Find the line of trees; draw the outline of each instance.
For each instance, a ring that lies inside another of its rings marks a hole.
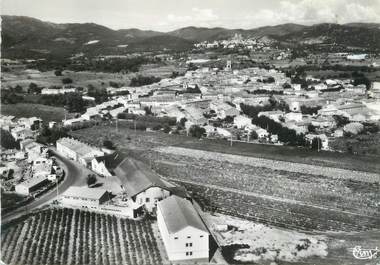
[[[261,116],[259,117],[255,117],[252,119],[252,123],[262,128],[265,128],[269,133],[277,135],[280,142],[286,143],[293,146],[305,146],[307,145],[304,134],[299,134],[294,130],[283,126],[282,124],[275,121],[265,116]]]
[[[130,85],[132,87],[137,87],[141,86],[148,85],[158,82],[162,79],[161,78],[153,76],[148,76],[138,75],[137,77],[133,77],[131,80]]]

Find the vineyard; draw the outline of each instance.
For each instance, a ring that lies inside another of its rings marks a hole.
[[[118,218],[114,216],[99,214],[92,212],[69,209],[54,208],[39,212],[29,217],[24,221],[9,227],[1,231],[1,260],[7,264],[37,264],[63,264],[67,265],[82,264],[106,265],[121,264],[163,264],[152,230],[152,222],[148,220],[138,221]]]

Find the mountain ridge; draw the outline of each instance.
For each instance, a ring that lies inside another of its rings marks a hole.
[[[3,56],[12,58],[35,57],[45,57],[49,55],[65,57],[82,52],[91,55],[111,53],[122,53],[138,51],[170,50],[177,51],[192,49],[194,43],[204,41],[212,41],[231,38],[236,34],[240,34],[244,37],[251,37],[255,38],[268,37],[280,43],[302,44],[314,41],[338,42],[338,44],[368,48],[378,45],[380,48],[380,24],[374,23],[364,23],[334,24],[324,23],[308,26],[291,23],[247,29],[231,29],[220,27],[211,28],[190,26],[167,32],[140,29],[134,28],[114,30],[95,23],[53,23],[25,16],[16,16],[2,15],[2,43],[1,48]]]

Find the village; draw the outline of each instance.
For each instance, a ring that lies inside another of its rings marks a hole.
[[[23,205],[51,190],[57,189],[57,196],[49,201],[58,207],[80,209],[138,220],[147,215],[157,218],[158,230],[163,241],[167,257],[169,261],[186,260],[208,261],[212,257],[209,240],[229,230],[222,225],[204,224],[211,221],[200,208],[187,188],[193,189],[188,182],[173,181],[161,166],[157,171],[156,164],[149,166],[115,147],[112,142],[100,147],[69,136],[59,137],[51,144],[40,144],[41,127],[47,130],[76,130],[99,124],[107,124],[118,130],[119,123],[128,122],[133,130],[161,131],[170,135],[184,134],[198,138],[221,139],[232,145],[237,142],[270,145],[292,145],[326,151],[334,151],[330,144],[334,139],[366,133],[377,133],[380,116],[379,102],[380,82],[373,82],[368,90],[364,84],[354,85],[350,79],[332,79],[322,80],[309,76],[304,77],[310,84],[305,87],[291,81],[293,77],[274,69],[269,70],[257,68],[234,70],[231,61],[227,61],[224,69],[204,67],[188,71],[182,76],[161,80],[154,84],[138,87],[108,87],[107,91],[111,96],[110,100],[88,107],[84,113],[74,118],[47,122],[35,117],[18,119],[12,116],[1,116],[1,126],[19,147],[2,151],[2,183],[4,195],[14,193],[23,198],[16,207]],[[70,186],[58,195],[58,187],[69,173],[63,159],[71,161],[84,170],[81,185]],[[41,94],[61,94],[77,92],[74,87],[58,89],[43,88]],[[324,245],[316,246],[323,253]],[[95,100],[83,94],[87,100]],[[322,241],[316,240],[315,244],[319,245]],[[236,252],[241,254],[243,259],[247,254]]]

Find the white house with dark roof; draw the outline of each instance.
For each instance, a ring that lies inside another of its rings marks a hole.
[[[159,202],[157,206],[157,221],[160,233],[162,237],[168,257],[170,261],[199,260],[209,261],[209,232],[207,228],[193,205],[189,200],[173,195]]]
[[[144,206],[148,212],[155,213],[157,204],[157,202],[171,195],[171,187],[158,176],[158,175],[142,162],[131,158],[126,158],[117,166],[114,172],[120,181],[128,197],[134,201],[135,205],[135,214]]]

